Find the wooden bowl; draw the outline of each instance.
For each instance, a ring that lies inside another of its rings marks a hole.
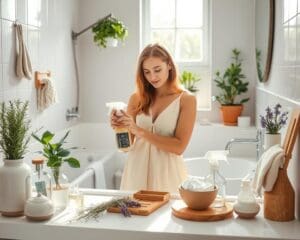
[[[184,190],[181,186],[179,189],[179,192],[182,199],[190,209],[197,210],[204,210],[208,208],[213,202],[215,199],[217,195],[218,190],[215,186],[214,190],[210,191],[202,191],[204,192],[197,191],[193,191],[185,189]]]

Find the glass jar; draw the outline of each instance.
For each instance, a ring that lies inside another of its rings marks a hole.
[[[75,185],[70,187],[69,195],[69,199],[68,208],[72,210],[77,212],[81,211],[84,206],[84,196],[82,192],[79,189],[78,185]]]
[[[42,158],[36,158],[32,160],[32,164],[34,165],[34,170],[32,176],[32,181],[33,191],[37,193],[38,196],[38,192],[39,193],[47,197],[52,198],[52,183],[50,174],[43,169],[44,163],[44,159]]]
[[[53,182],[52,187],[52,200],[55,207],[55,208],[59,209],[63,209],[68,206],[69,194],[69,182],[67,176],[63,173],[61,168],[59,167],[55,167],[51,168],[51,170],[52,174],[51,175],[51,181]]]

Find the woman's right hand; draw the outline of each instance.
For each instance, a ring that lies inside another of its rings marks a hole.
[[[110,118],[110,122],[111,126],[113,129],[123,127],[123,125],[121,121],[122,115],[121,116],[117,114],[117,110],[113,109],[111,112]]]

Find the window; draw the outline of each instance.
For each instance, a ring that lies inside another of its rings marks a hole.
[[[199,93],[197,93],[198,103],[198,109],[205,110],[210,109],[210,75],[210,64],[209,27],[209,11],[208,0],[143,0],[142,11],[142,18],[143,22],[142,27],[142,47],[143,47],[150,43],[158,42],[165,46],[170,52],[179,67],[179,71],[187,70],[197,73],[201,78],[201,82],[198,82]]]

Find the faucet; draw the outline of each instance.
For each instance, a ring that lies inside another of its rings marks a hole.
[[[227,144],[226,143],[225,150],[230,152],[231,145],[235,143],[242,144],[255,144],[256,146],[256,158],[257,162],[259,160],[261,155],[262,155],[263,148],[262,143],[263,143],[262,138],[262,132],[259,128],[257,131],[256,138],[235,138],[231,139]]]
[[[77,119],[80,118],[79,112],[78,111],[78,107],[74,107],[70,109],[67,109],[66,118],[67,121],[69,121],[73,119]]]

